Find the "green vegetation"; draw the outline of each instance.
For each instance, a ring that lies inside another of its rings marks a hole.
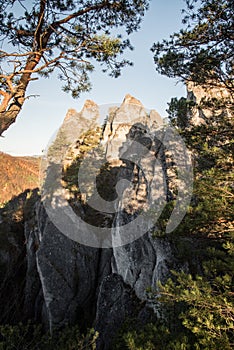
[[[231,349],[234,341],[233,335],[234,327],[233,273],[234,267],[233,256],[234,248],[234,230],[233,155],[233,119],[226,109],[217,108],[215,102],[210,107],[210,117],[201,125],[195,126],[191,125],[182,129],[180,124],[180,131],[193,153],[195,168],[195,178],[193,199],[187,215],[182,223],[174,234],[190,235],[203,242],[203,251],[198,252],[201,263],[202,275],[197,272],[193,275],[189,274],[174,272],[174,277],[167,282],[165,286],[160,285],[158,292],[153,295],[160,300],[173,308],[177,305],[177,314],[178,320],[189,332],[189,342],[191,349]]]
[[[26,325],[20,323],[15,326],[8,325],[0,326],[0,350],[13,350],[11,349],[19,350],[76,350],[95,350],[96,348],[95,342],[98,336],[97,332],[92,329],[88,331],[86,335],[81,334],[78,327],[67,327],[63,330],[53,332],[53,335],[43,332],[41,325],[34,325],[30,323]]]
[[[172,99],[168,109],[169,121],[181,134],[192,154],[194,167],[194,190],[192,200],[187,213],[181,224],[173,233],[166,235],[165,231],[167,223],[174,206],[174,201],[167,203],[157,223],[157,230],[152,236],[159,237],[165,237],[175,246],[177,253],[175,259],[185,264],[185,270],[190,272],[178,271],[171,271],[171,278],[164,284],[160,283],[153,289],[148,289],[148,299],[156,308],[162,312],[162,317],[146,324],[142,324],[137,320],[126,323],[119,333],[115,341],[114,349],[139,350],[175,350],[200,350],[217,349],[232,350],[234,342],[234,292],[233,288],[234,254],[234,210],[233,171],[233,136],[234,122],[231,109],[224,104],[223,100],[205,95],[199,104],[186,98]],[[193,125],[193,115],[199,110],[203,116],[202,124]]]
[[[210,87],[225,87],[233,96],[234,82],[234,70],[233,66],[234,54],[233,50],[234,40],[233,32],[234,10],[233,0],[221,0],[217,2],[216,0],[186,0],[187,7],[182,11],[185,15],[183,19],[184,28],[177,33],[173,33],[168,40],[155,43],[152,48],[157,71],[161,74],[171,77],[177,78],[183,82],[187,82],[192,81],[199,85]]]
[[[188,335],[182,330],[178,330],[178,326],[176,331],[170,331],[166,325],[159,321],[143,324],[137,320],[133,319],[125,323],[116,337],[114,347],[113,345],[113,350],[168,350],[188,350],[192,349]]]
[[[178,247],[178,258],[189,264],[190,274],[183,271],[173,271],[170,279],[164,284],[160,283],[148,292],[148,297],[158,310],[162,309],[163,315],[160,321],[152,322],[142,326],[135,320],[121,330],[115,345],[115,349],[141,350],[173,349],[196,350],[216,350],[220,349],[231,350],[234,345],[234,291],[233,287],[234,255],[234,235],[233,146],[234,142],[233,135],[234,124],[233,115],[233,28],[232,24],[234,12],[233,1],[223,0],[218,2],[211,0],[192,1],[187,0],[186,14],[183,22],[186,27],[179,32],[171,35],[170,39],[153,45],[157,70],[168,77],[174,77],[186,83],[190,82],[189,88],[202,86],[200,99],[187,98],[172,98],[168,109],[169,121],[181,134],[192,154],[194,166],[194,191],[192,200],[186,216],[178,228],[166,237]],[[172,201],[165,208],[158,222],[158,231],[155,236],[165,235],[165,227],[174,205]],[[201,117],[199,123],[194,123],[195,112]]]
[[[47,156],[50,162],[61,161],[64,153],[69,145],[69,143],[67,139],[66,134],[63,130],[60,129],[57,134],[55,139],[48,149]]]
[[[72,195],[77,199],[81,199],[81,195],[78,184],[78,174],[80,166],[85,157],[88,156],[89,152],[94,149],[98,147],[98,152],[100,153],[99,145],[102,131],[100,127],[96,127],[96,128],[83,133],[80,137],[78,147],[78,154],[74,155],[74,152],[71,148],[68,152],[69,158],[73,158],[71,164],[65,166],[63,172],[63,183],[64,187],[68,189],[71,195]],[[95,165],[90,162],[88,171],[85,174],[85,179],[84,179],[86,187],[87,193],[92,193],[92,188],[94,185],[93,181],[89,181],[88,177],[92,178],[93,172],[95,171],[95,167],[92,169],[91,165]],[[95,158],[98,158],[99,155],[104,156],[99,154],[95,154]]]
[[[116,184],[116,169],[107,162],[106,163],[104,151],[100,143],[102,136],[102,127],[96,127],[96,128],[83,133],[80,137],[75,146],[69,148],[66,156],[68,160],[63,169],[62,185],[68,192],[69,202],[74,211],[79,215],[83,215],[83,219],[87,222],[93,225],[103,227],[104,225],[107,227],[111,227],[114,218],[91,207],[88,202],[91,197],[96,201],[96,195],[95,186],[99,195],[106,200],[112,200],[116,198],[115,186]],[[82,206],[82,212],[80,209],[80,203]]]

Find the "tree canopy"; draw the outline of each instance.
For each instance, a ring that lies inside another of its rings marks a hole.
[[[82,91],[88,91],[91,87],[89,79],[89,74],[94,68],[95,61],[103,65],[103,71],[109,71],[110,76],[118,77],[123,67],[132,63],[127,60],[118,58],[126,48],[133,49],[128,38],[123,39],[120,34],[113,36],[112,29],[123,27],[127,35],[139,29],[140,24],[148,5],[148,1],[144,0],[115,1],[109,0],[42,0],[38,1],[10,0],[0,0],[0,60],[1,64],[0,73],[0,95],[1,99],[0,116],[0,135],[15,121],[27,97],[26,92],[29,83],[41,76],[47,77],[56,70],[58,74],[58,78],[64,82],[63,90],[71,93],[73,97],[78,97]]]
[[[193,252],[197,257],[196,267],[191,269],[189,274],[182,271],[174,271],[171,278],[164,285],[160,284],[157,289],[152,295],[153,302],[163,302],[165,307],[169,309],[167,323],[169,334],[174,335],[177,347],[173,344],[173,349],[231,349],[233,345],[233,323],[234,319],[233,288],[234,217],[233,212],[234,195],[233,190],[233,141],[234,53],[234,2],[230,0],[186,0],[186,9],[184,9],[183,28],[177,33],[173,33],[170,38],[154,44],[152,48],[157,71],[161,74],[176,79],[187,84],[188,95],[179,99],[172,97],[168,110],[169,123],[176,128],[183,137],[193,157],[194,171],[194,186],[193,197],[184,220],[173,234],[178,237],[172,238],[176,242],[181,242],[180,236],[187,236],[196,243],[198,248]],[[181,258],[185,259],[186,251],[186,245],[180,243],[185,251],[180,251]],[[167,349],[172,349],[171,345],[168,340]],[[173,325],[177,327],[175,332]]]
[[[155,43],[152,48],[157,71],[161,74],[174,78],[178,78],[180,81],[187,82],[191,81],[204,86],[221,86],[226,88],[233,97],[234,90],[234,49],[234,4],[233,0],[186,0],[187,8],[182,11],[184,14],[183,22],[184,28],[177,33],[173,33],[168,40]]]

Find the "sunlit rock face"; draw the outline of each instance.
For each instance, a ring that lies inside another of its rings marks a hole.
[[[122,146],[123,148],[124,143],[129,136],[134,133],[134,129],[144,128],[143,133],[148,130],[152,131],[157,129],[163,122],[159,114],[155,110],[147,111],[141,103],[140,101],[129,95],[126,95],[120,107],[114,107],[110,109],[109,116],[103,135],[103,141],[106,145],[106,156],[107,160],[120,159],[119,150]]]
[[[170,200],[176,198],[176,192],[181,186],[176,171],[173,156],[163,143],[163,121],[157,112],[147,110],[140,101],[127,94],[122,104],[110,107],[107,119],[103,127],[100,123],[100,108],[95,102],[88,100],[80,112],[70,109],[54,141],[49,148],[43,169],[45,178],[51,178],[47,191],[53,198],[53,189],[58,187],[64,190],[64,197],[72,214],[80,218],[89,225],[76,227],[78,235],[71,239],[69,224],[61,231],[48,213],[44,201],[38,198],[24,221],[9,223],[4,217],[5,213],[0,210],[0,220],[1,240],[0,255],[1,295],[8,296],[1,303],[1,322],[11,322],[15,316],[15,321],[30,319],[44,324],[49,331],[68,325],[78,324],[83,331],[88,327],[94,327],[100,335],[97,341],[98,350],[108,350],[117,332],[127,318],[136,318],[143,324],[163,314],[163,305],[152,305],[147,296],[146,290],[150,287],[155,288],[158,282],[164,282],[170,275],[172,269],[195,273],[199,270],[199,261],[194,253],[196,245],[195,239],[183,237],[155,235],[159,225],[157,219],[160,214],[151,207],[154,202],[163,208]],[[195,124],[204,123],[210,116],[209,111],[194,109],[191,121]],[[201,88],[188,85],[188,98],[200,103],[204,93]],[[96,245],[89,241],[91,227],[96,227]],[[77,180],[81,165],[88,158],[82,179]],[[107,235],[100,239],[102,228],[108,228]],[[149,212],[149,223],[146,228],[144,217]],[[141,218],[133,228],[128,228],[137,218]],[[79,242],[79,235],[86,239],[86,244]],[[221,90],[213,94],[220,93],[226,99],[225,91]],[[8,312],[17,307],[16,312]],[[71,214],[71,221],[75,218]],[[55,197],[54,202],[60,199]]]
[[[155,237],[154,233],[157,228],[157,218],[150,214],[151,207],[154,202],[164,206],[173,196],[172,184],[174,180],[170,155],[163,144],[162,137],[163,120],[155,110],[149,111],[134,97],[127,94],[121,105],[110,107],[108,119],[104,126],[100,125],[100,107],[92,101],[87,101],[81,111],[69,110],[61,127],[44,160],[43,176],[50,179],[48,192],[52,197],[54,188],[63,188],[65,198],[71,211],[67,213],[80,217],[87,225],[76,227],[78,234],[87,239],[86,245],[68,235],[69,225],[65,226],[64,230],[60,230],[55,221],[51,219],[43,199],[37,201],[30,218],[25,223],[24,268],[25,279],[22,312],[25,318],[42,321],[46,328],[51,330],[62,327],[66,324],[72,325],[78,323],[83,331],[88,327],[94,327],[100,334],[97,343],[98,349],[108,350],[116,333],[126,319],[133,316],[143,323],[159,314],[157,307],[153,307],[147,299],[146,288],[151,287],[155,288],[158,281],[166,281],[171,269],[189,269],[187,262],[176,259],[177,249],[173,241],[163,237]],[[91,158],[80,184],[77,184],[77,177],[83,160]],[[90,227],[97,227],[96,235],[97,245],[89,243]],[[108,229],[106,236],[100,240],[99,233],[104,228]],[[144,213],[150,213],[149,220],[153,219],[153,226],[145,220]],[[137,224],[129,229],[124,228],[133,223],[138,219]],[[94,170],[98,163],[101,166],[97,175]],[[56,206],[58,197],[51,199]],[[84,191],[81,191],[81,185],[84,181]],[[41,196],[44,196],[42,187]]]
[[[225,87],[224,85],[216,86],[212,86],[212,84],[208,85],[205,87],[199,86],[201,85],[196,85],[192,82],[187,82],[187,99],[194,102],[198,105],[201,104],[204,98],[213,99],[213,98],[221,100],[226,101],[225,112],[224,110],[220,110],[216,108],[216,114],[222,111],[226,113],[230,118],[232,115],[232,110],[227,106],[233,104],[233,97],[230,93]],[[211,108],[206,108],[205,106],[201,107],[195,106],[190,113],[191,121],[190,119],[191,124],[196,125],[203,124],[208,121],[209,123],[209,119],[213,114]]]

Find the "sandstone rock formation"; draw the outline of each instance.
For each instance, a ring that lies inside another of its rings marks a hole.
[[[177,260],[177,247],[166,237],[152,237],[157,226],[157,222],[147,230],[143,216],[133,230],[121,233],[120,228],[132,222],[155,201],[166,204],[171,195],[168,171],[170,160],[166,155],[165,148],[159,137],[160,127],[164,124],[156,111],[147,112],[141,103],[128,94],[120,106],[111,108],[108,120],[102,133],[99,131],[101,149],[107,165],[103,167],[96,183],[105,202],[112,203],[105,212],[91,207],[90,203],[99,204],[99,209],[103,209],[98,194],[82,196],[77,188],[69,197],[69,188],[66,189],[66,196],[73,211],[77,215],[85,222],[96,227],[101,232],[102,227],[109,227],[109,235],[103,239],[103,248],[82,244],[77,240],[69,239],[65,228],[62,233],[48,215],[40,199],[34,207],[34,214],[31,219],[25,223],[25,231],[26,247],[24,299],[23,312],[25,317],[40,321],[51,330],[70,324],[79,323],[82,328],[94,326],[100,335],[98,339],[98,349],[108,350],[114,337],[125,320],[130,317],[136,317],[143,322],[153,315],[157,315],[157,310],[147,299],[146,289],[150,287],[155,288],[157,281],[163,281],[169,276],[171,268],[189,270],[188,262]],[[61,182],[53,177],[58,167],[69,168],[73,163],[73,157],[83,157],[86,149],[93,155],[99,157],[100,153],[88,143],[86,131],[100,128],[98,107],[93,101],[87,101],[80,114],[73,110],[69,110],[62,127],[48,153],[46,176],[54,179],[50,184],[61,186]],[[79,234],[89,235],[88,230]],[[87,170],[87,177],[92,170]],[[96,240],[100,243],[99,236]]]
[[[232,115],[232,111],[231,106],[233,106],[233,97],[227,89],[223,86],[215,87],[213,86],[203,87],[199,85],[196,85],[192,82],[187,82],[187,99],[194,102],[198,105],[202,104],[203,98],[214,99],[218,99],[224,103],[225,107],[225,112],[231,119]],[[209,119],[212,115],[212,108],[198,106],[191,111],[191,123],[194,125],[198,125],[203,124],[208,121],[209,123]],[[215,112],[217,114],[223,110],[216,107]]]

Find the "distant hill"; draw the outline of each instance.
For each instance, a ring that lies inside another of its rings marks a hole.
[[[17,157],[13,156],[0,152],[0,204],[4,203],[9,200],[13,197],[18,195],[27,189],[32,189],[38,187],[39,183],[39,173],[40,157]]]

